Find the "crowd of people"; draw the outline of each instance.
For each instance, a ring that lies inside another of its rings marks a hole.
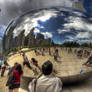
[[[62,48],[68,52],[68,54],[75,54],[78,58],[82,59],[83,58],[89,58],[90,55],[91,57],[92,51],[90,49],[86,48],[79,48],[67,47]]]
[[[27,67],[35,73],[33,74],[37,74],[38,75],[37,78],[32,81],[29,85],[29,92],[43,92],[43,90],[45,91],[48,87],[48,92],[61,92],[62,90],[62,82],[59,78],[55,77],[53,73],[51,72],[54,72],[53,65],[51,62],[52,61],[47,61],[42,65],[42,69],[38,64],[38,62],[35,58],[31,58],[31,59],[30,61],[25,53],[20,54],[22,55],[23,59],[23,66],[17,62],[16,61],[12,67],[8,67],[9,71],[7,75],[8,77],[8,79],[6,83],[6,87],[7,85],[9,90],[8,92],[19,92],[20,85],[21,81],[21,78],[23,74],[23,69],[25,65]],[[5,76],[4,75],[4,73],[7,67],[4,63],[1,67],[1,77]],[[30,63],[31,62],[32,62],[34,66],[38,68],[40,71],[39,75],[35,69],[34,69]],[[55,53],[58,55],[58,52],[57,49]],[[41,86],[42,84],[44,89],[43,89],[42,91],[42,86]],[[44,80],[47,79],[47,81]],[[47,85],[47,86],[45,85],[46,83]],[[44,55],[43,52],[42,54]],[[37,87],[38,86],[40,87]]]
[[[45,62],[42,66],[41,68],[38,63],[38,62],[35,58],[31,58],[31,59],[30,61],[25,53],[20,54],[22,55],[23,59],[23,66],[17,62],[13,64],[15,65],[13,66],[8,68],[9,70],[8,75],[7,73],[8,79],[6,85],[7,87],[8,85],[9,91],[10,92],[19,92],[19,91],[21,80],[23,73],[24,66],[28,67],[28,68],[34,72],[34,74],[38,75],[38,77],[37,78],[32,80],[30,83],[28,89],[29,87],[29,92],[62,92],[62,83],[61,79],[57,78],[54,74],[53,76],[54,69],[53,68],[53,64],[49,60]],[[54,52],[53,57],[54,55],[54,60],[56,60],[57,62],[59,55],[59,50],[56,48],[54,48]],[[6,69],[7,68],[5,64],[4,63],[1,67],[0,65],[1,77],[5,76],[4,75],[4,73]],[[41,52],[42,50],[42,56],[46,55],[45,54],[44,52],[48,50],[50,56],[51,54],[52,56],[52,52],[50,48],[46,49],[45,48],[43,49],[39,49]],[[92,64],[92,56],[88,56],[90,57],[88,59],[83,65]],[[40,73],[37,72],[30,63],[31,62],[32,62],[34,66],[38,68],[40,71]],[[69,53],[73,52],[72,51],[71,47],[70,49],[66,49],[68,52]],[[35,54],[38,55],[39,55],[38,52],[38,51],[39,50],[35,50]]]
[[[59,61],[60,55],[59,57],[59,52],[58,48],[54,47],[52,50],[50,47],[46,47],[42,48],[38,48],[34,50],[36,56],[43,55],[41,56],[46,56],[46,53],[48,53],[48,55],[53,57],[56,62]]]

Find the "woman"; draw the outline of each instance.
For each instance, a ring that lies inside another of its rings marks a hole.
[[[18,64],[14,71],[13,70],[12,74],[14,78],[13,82],[9,87],[9,92],[18,92],[20,85],[20,81],[23,73],[22,66],[19,64]]]
[[[38,68],[41,72],[41,69],[39,65],[38,66],[38,62],[35,58],[31,58],[32,63],[37,67],[38,67]]]
[[[3,77],[6,69],[6,65],[5,64],[0,68],[2,69],[1,73],[1,77]]]

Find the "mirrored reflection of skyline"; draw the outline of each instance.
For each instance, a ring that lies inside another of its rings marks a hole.
[[[86,43],[84,42],[90,43],[92,39],[92,22],[84,13],[74,10],[70,10],[72,9],[58,7],[58,8],[41,9],[41,10],[30,12],[27,13],[18,18],[17,20],[13,21],[9,27],[6,32],[6,38],[10,39],[11,40],[10,44],[14,43],[12,39],[16,39],[17,41],[23,39],[20,37],[28,38],[28,35],[30,39],[32,39],[36,42],[35,45],[37,44],[36,40],[41,37],[44,41],[43,43],[45,44],[45,41],[48,40],[50,40],[47,43],[49,42],[49,44],[52,43],[57,44],[61,44],[66,41],[71,41],[81,43]],[[34,36],[35,37],[31,38],[33,33]],[[32,34],[30,31],[34,30]],[[8,44],[10,43],[8,42],[7,42]],[[39,38],[38,36],[39,34]],[[21,44],[23,44],[22,42]],[[31,43],[30,45],[32,45]]]

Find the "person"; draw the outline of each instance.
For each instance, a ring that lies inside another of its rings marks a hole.
[[[54,59],[56,61],[58,61],[59,53],[58,49],[56,48],[55,47]]]
[[[84,64],[81,65],[83,65],[92,64],[92,54]]]
[[[0,72],[1,70],[1,64],[0,66]]]
[[[2,63],[1,59],[0,62],[0,70],[1,72]]]
[[[36,56],[40,55],[41,53],[40,54],[39,49],[35,49],[34,51]]]
[[[45,56],[45,48],[42,48],[42,56]]]
[[[14,71],[17,66],[18,64],[19,63],[15,62],[13,67],[10,68],[8,74],[9,77],[10,75],[13,71],[13,69]]]
[[[6,69],[6,65],[4,63],[1,68],[1,77],[3,77]]]
[[[32,70],[32,66],[31,68],[28,58],[25,54],[24,52],[22,55],[24,60],[23,65],[24,66],[25,65],[30,69]]]
[[[37,50],[35,49],[34,51],[36,56],[38,56]]]
[[[35,58],[31,58],[32,63],[37,67],[38,67],[38,68],[41,72],[41,69],[39,65],[38,66],[38,62]]]
[[[7,67],[8,66],[8,62],[6,61],[8,61],[8,57],[4,57],[4,63]]]
[[[49,54],[51,57],[51,48],[49,46],[48,51],[49,49]]]
[[[15,62],[13,67],[9,67],[8,78],[7,83],[6,81],[6,86],[10,86],[9,85],[13,79],[13,77],[11,75],[12,73],[16,68],[18,64],[19,63]]]
[[[0,66],[2,66],[3,62],[4,61],[0,60]]]
[[[23,72],[21,64],[18,64],[16,68],[15,67],[15,71],[14,69],[12,73],[13,79],[13,83],[9,85],[9,92],[18,92],[20,86],[21,78],[23,74]]]
[[[77,52],[77,56],[80,58],[82,58],[83,51],[82,50],[78,50]]]
[[[52,75],[51,75],[53,70],[53,66],[51,62],[50,61],[46,61],[42,66],[42,73],[39,77],[38,79],[33,79],[31,83],[30,81],[28,88],[29,88],[29,92],[62,92],[62,82],[59,78]]]

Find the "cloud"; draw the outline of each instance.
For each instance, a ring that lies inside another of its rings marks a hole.
[[[26,37],[30,32],[30,31],[33,27],[31,23],[30,25],[30,22],[26,24],[22,24],[21,26],[15,28],[13,32],[14,36],[15,37],[19,35],[22,30],[26,30],[25,31],[24,33]]]
[[[32,17],[32,22],[34,27],[39,26],[40,26],[38,23],[38,21],[46,22],[48,20],[53,17],[56,17],[57,15],[55,10],[47,10],[49,11],[44,10],[39,13],[41,14],[37,13],[36,12],[36,16]],[[35,14],[34,13],[34,15],[35,15]],[[38,16],[38,17],[37,18],[37,16]]]
[[[88,32],[81,32],[77,34],[76,36],[77,40],[79,38],[90,38],[90,37],[92,34],[91,34]]]
[[[80,43],[85,42],[90,42],[92,38],[92,23],[85,18],[80,16],[83,16],[83,14],[78,13],[78,15],[76,11],[77,16],[69,16],[67,19],[67,23],[66,23],[62,25],[64,27],[60,29],[60,28],[56,31],[65,38],[65,41],[76,41]],[[74,13],[75,15],[75,12]]]
[[[37,13],[33,14],[33,15],[28,17],[27,15],[27,17],[25,16],[23,21],[22,19],[22,22],[14,29],[13,34],[14,32],[14,37],[18,36],[22,30],[25,30],[25,33],[24,33],[26,37],[30,32],[30,31],[33,27],[37,29],[34,30],[35,33],[40,32],[39,29],[40,28],[45,28],[39,24],[38,21],[40,21],[44,22],[48,20],[53,17],[56,17],[57,16],[56,11],[54,11],[50,12],[50,10],[46,11],[45,12],[44,10],[39,13],[41,14]],[[50,36],[50,35],[49,34],[49,36]]]
[[[53,6],[64,6],[71,7],[72,1],[70,0],[0,0],[0,6],[1,10],[0,17],[0,24],[2,24],[7,25],[9,21],[18,16],[24,13],[25,12],[29,11],[30,10],[42,8],[45,8]]]
[[[40,33],[40,30],[39,30],[36,28],[35,27],[34,33]]]
[[[46,12],[45,10],[42,15],[39,17],[35,18],[34,17],[32,21],[36,21],[40,20],[40,21],[44,22],[48,20],[52,17],[56,17],[57,14],[49,11]]]
[[[56,31],[60,34],[67,32],[69,32],[69,30],[67,29],[59,29]]]
[[[40,34],[43,34],[45,38],[52,38],[53,36],[51,33],[47,32],[44,32]]]
[[[82,17],[76,17],[70,16],[69,19],[69,23],[65,23],[63,26],[67,29],[69,29],[73,28],[77,30],[84,30],[91,31],[92,33],[92,24],[87,22],[86,20],[81,18]]]
[[[75,41],[79,43],[88,43],[92,42],[91,40],[92,38],[91,37],[92,33],[88,32],[79,32],[75,35],[77,36],[69,35],[71,36],[68,35],[64,38],[68,38],[66,39],[64,40],[66,41]]]

